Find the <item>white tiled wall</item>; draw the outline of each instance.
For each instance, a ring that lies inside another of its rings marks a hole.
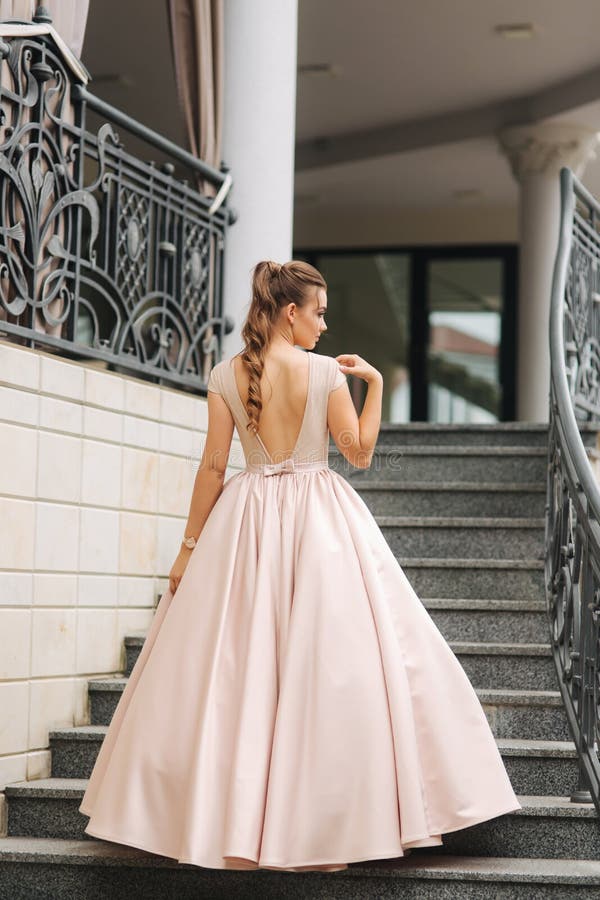
[[[71,361],[0,341],[0,792],[7,782],[49,775],[48,729],[88,722],[87,678],[120,671],[124,663],[123,636],[146,630],[178,549],[187,516],[196,469],[203,448],[207,422],[206,399],[101,370],[93,363]],[[228,478],[242,458],[238,440],[233,440]]]

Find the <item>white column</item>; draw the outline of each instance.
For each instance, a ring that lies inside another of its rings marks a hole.
[[[224,280],[224,309],[235,321],[235,328],[225,339],[224,354],[228,356],[238,352],[243,344],[240,333],[251,300],[251,270],[258,261],[269,258],[281,263],[290,259],[292,252],[297,53],[297,0],[225,0],[223,161],[229,166],[233,181],[230,202],[238,214],[238,219],[228,232]]]
[[[539,123],[529,126],[520,126],[503,129],[499,135],[500,146],[508,157],[514,175],[520,186],[519,230],[520,234],[519,300],[517,328],[517,421],[547,422],[550,378],[549,321],[553,267],[559,239],[560,199],[559,173],[562,166],[569,166],[579,178],[588,160],[593,157],[593,149],[597,141],[597,132],[578,125]]]

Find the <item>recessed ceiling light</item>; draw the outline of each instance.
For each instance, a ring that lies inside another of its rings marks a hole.
[[[342,71],[342,67],[338,65],[329,63],[316,63],[314,64],[303,64],[298,66],[298,74],[313,76],[323,76],[338,77]]]
[[[500,36],[507,39],[529,39],[533,37],[535,29],[533,23],[508,23],[504,24],[495,25],[494,31]]]

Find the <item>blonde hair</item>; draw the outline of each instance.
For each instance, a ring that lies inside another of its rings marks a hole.
[[[302,308],[308,299],[308,289],[312,286],[327,289],[326,281],[317,269],[304,261],[294,260],[281,264],[268,260],[260,261],[254,268],[252,279],[252,297],[249,311],[241,332],[246,347],[239,354],[247,370],[249,377],[248,397],[245,406],[249,421],[248,426],[256,435],[262,408],[260,381],[264,366],[265,354],[271,340],[273,327],[281,309],[293,302]]]

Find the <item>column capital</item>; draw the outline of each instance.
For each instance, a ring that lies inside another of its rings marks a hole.
[[[547,122],[521,126],[507,126],[498,132],[497,137],[501,148],[508,158],[514,176],[519,182],[530,175],[557,175],[563,166],[571,167],[577,177],[581,176],[587,162],[595,157],[594,149],[600,136],[600,132],[582,125],[567,123],[552,123]]]

